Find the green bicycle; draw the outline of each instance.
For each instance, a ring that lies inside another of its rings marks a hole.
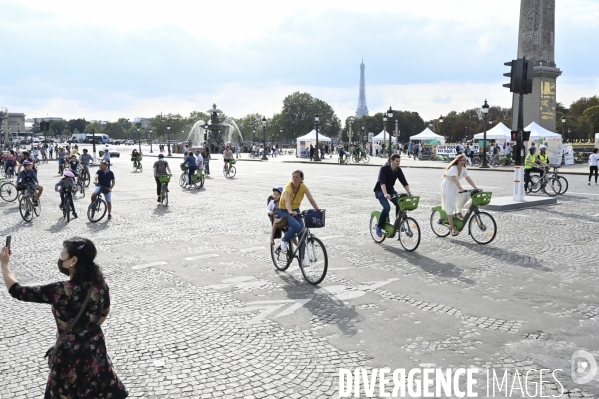
[[[170,181],[171,175],[169,174],[162,174],[164,175],[159,175],[158,178],[161,184],[160,203],[164,206],[168,206],[168,184]]]
[[[460,232],[468,225],[468,233],[473,239],[476,242],[484,245],[490,243],[496,237],[497,227],[494,217],[486,212],[478,210],[478,207],[489,204],[491,200],[492,193],[483,191],[478,189],[473,190],[467,190],[471,197],[471,203],[467,212],[462,218],[454,217],[453,220],[454,227]],[[434,234],[440,237],[446,237],[451,233],[450,228],[446,212],[442,210],[442,206],[433,207],[430,219],[430,224]]]
[[[143,168],[141,163],[142,159],[142,156],[137,156],[133,161],[133,170],[135,173],[139,172],[143,172]]]
[[[232,166],[238,162],[234,159],[230,159],[225,165],[223,169],[223,173],[225,177],[229,178],[233,178],[236,174],[236,170],[235,166]]]
[[[379,223],[381,211],[372,211],[370,221],[370,229],[371,235],[374,241],[379,244],[383,242],[386,238],[394,238],[398,232],[398,240],[405,250],[411,252],[417,249],[420,243],[421,237],[421,231],[417,222],[414,218],[407,216],[407,212],[417,209],[420,197],[418,196],[410,196],[407,194],[397,194],[391,198],[398,198],[399,209],[396,213],[396,218],[394,224],[390,224],[387,220],[383,231],[384,235],[380,238],[376,232],[376,227]]]

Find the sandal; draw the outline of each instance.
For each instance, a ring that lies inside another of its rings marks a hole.
[[[453,230],[452,230],[450,234],[453,236],[458,236],[459,234],[459,232],[455,229]]]

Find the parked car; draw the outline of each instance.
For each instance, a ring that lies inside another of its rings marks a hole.
[[[115,145],[120,145],[124,142],[121,140],[114,140],[112,144]]]
[[[133,145],[135,144],[133,140],[127,140],[126,142],[125,140],[125,145]]]
[[[112,147],[108,147],[108,152],[109,152],[111,157],[121,158],[120,157],[120,152],[116,150],[116,149]],[[102,156],[103,156],[105,149],[103,149],[99,151],[99,155]]]

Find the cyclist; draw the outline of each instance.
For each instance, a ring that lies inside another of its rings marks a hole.
[[[57,156],[59,167],[59,174],[60,172],[60,165],[63,165],[65,162],[66,152],[63,146],[60,146],[57,152]]]
[[[17,185],[21,184],[26,188],[33,187],[34,190],[36,190],[36,195],[34,199],[34,205],[38,205],[39,199],[43,191],[43,187],[39,184],[38,180],[37,175],[33,170],[33,162],[26,160],[21,164],[24,166],[24,170],[20,172],[17,177]]]
[[[205,169],[206,175],[208,176],[210,175],[209,168],[209,160],[211,159],[209,147],[205,147],[203,151],[203,161]]]
[[[14,175],[15,165],[15,154],[14,150],[11,149],[4,157],[5,174],[8,174],[8,168],[12,168]]]
[[[398,197],[392,198],[392,196],[398,194],[394,188],[396,180],[400,182],[408,194],[411,195],[409,185],[400,167],[400,154],[392,154],[390,160],[391,161],[380,168],[377,182],[374,188],[375,197],[377,198],[383,207],[376,230],[376,233],[379,238],[383,238],[383,230],[388,218],[390,211],[389,199],[398,209]]]
[[[545,145],[541,145],[539,148],[540,153],[539,154],[537,157],[538,162],[539,160],[539,164],[541,167],[545,167],[549,165],[548,154],[547,156],[546,151],[547,147]]]
[[[341,161],[341,163],[345,163],[345,159],[344,158],[346,154],[344,147],[340,147],[339,152],[339,158]]]
[[[33,158],[36,163],[39,162],[39,158],[38,160],[39,155],[39,151],[38,147],[35,147],[33,151]]]
[[[86,170],[89,174],[89,166],[92,161],[93,161],[93,157],[89,154],[87,149],[83,149],[83,153],[80,157],[79,161],[82,169]]]
[[[100,164],[100,169],[96,173],[94,183],[97,187],[95,189],[91,197],[91,203],[93,203],[103,187],[108,189],[108,191],[105,195],[105,199],[107,203],[108,211],[108,220],[112,219],[111,214],[112,207],[111,200],[111,196],[112,190],[115,184],[115,177],[113,172],[109,170],[108,166],[108,162],[102,161]]]
[[[157,201],[160,202],[161,198],[161,183],[159,179],[159,175],[166,175],[168,170],[168,174],[172,174],[172,173],[168,164],[164,159],[164,156],[161,152],[158,156],[158,161],[155,162],[153,166],[155,179],[157,186]],[[167,185],[167,192],[168,190],[168,182]]]
[[[140,153],[136,150],[138,149],[133,149],[131,156],[131,161],[133,161],[133,166],[136,168],[138,168],[138,158],[140,155]]]
[[[537,159],[536,154],[536,148],[532,145],[529,149],[529,154],[526,156],[525,161],[524,173],[525,177],[524,190],[525,194],[527,191],[531,172],[539,172],[541,179],[544,175],[544,169],[539,168],[536,166],[540,163]]]
[[[47,162],[47,144],[44,144],[41,148],[40,153],[41,151],[42,159],[42,160]]]
[[[453,217],[462,218],[461,210],[463,205],[468,201],[462,194],[465,190],[458,180],[464,178],[474,189],[478,189],[470,177],[466,166],[467,158],[464,154],[460,154],[447,166],[442,176],[443,180],[441,185],[442,201],[442,209],[447,215],[451,233],[452,236],[458,236],[458,232],[453,223]]]
[[[35,164],[34,159],[31,157],[29,152],[25,151],[24,150],[21,154],[21,163],[18,167],[16,172],[17,174],[20,172],[21,168],[24,164],[23,162],[26,160],[30,162],[32,164],[32,168],[33,172],[37,174],[37,168]]]
[[[300,214],[301,213],[299,208],[305,195],[315,210],[319,210],[318,206],[311,194],[307,186],[303,183],[304,179],[304,175],[301,170],[297,170],[292,173],[292,181],[286,184],[283,190],[283,194],[279,203],[279,215],[281,218],[286,217],[289,228],[285,235],[281,241],[281,251],[287,251],[289,242],[296,234],[300,235],[304,227],[303,219]],[[308,264],[306,255],[304,256],[303,266],[307,266]],[[302,242],[300,251],[304,250]]]
[[[80,176],[79,175],[79,171],[78,171],[80,163],[79,162],[76,155],[71,155],[70,159],[67,165],[67,166],[74,175],[76,177]]]
[[[187,157],[184,162],[184,165],[187,165],[188,169],[188,182],[187,180],[188,185],[187,188],[191,189],[191,185],[192,179],[194,174],[197,169],[196,159],[192,151]]]
[[[228,165],[227,165],[232,158],[233,160],[233,154],[228,145],[227,145],[224,152],[223,153],[223,159],[224,161],[223,170],[226,170]]]
[[[77,156],[76,157],[80,155],[78,149],[78,145],[75,144],[73,148],[72,147],[70,154],[72,158],[73,155]]]
[[[60,196],[61,202],[59,206],[60,209],[63,210],[63,206],[65,195],[67,195],[74,220],[78,217],[75,208],[73,201],[72,193],[76,191],[76,185],[74,181],[74,174],[70,170],[66,170],[63,177],[55,186],[55,191],[60,192]]]
[[[108,170],[110,170],[110,161],[111,157],[110,153],[108,149],[108,147],[106,147],[103,154],[103,158],[101,159],[106,162],[108,166]]]

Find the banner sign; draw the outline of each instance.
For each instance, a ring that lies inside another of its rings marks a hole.
[[[564,151],[564,160],[566,165],[573,165],[574,163],[574,153],[572,145],[567,145],[564,147],[566,147]]]
[[[444,155],[457,155],[456,145],[437,145],[436,148],[436,154],[439,155],[439,154]],[[477,145],[473,145],[475,153],[479,152],[479,148],[481,148]],[[464,152],[467,150],[466,146],[462,146],[464,147]]]

